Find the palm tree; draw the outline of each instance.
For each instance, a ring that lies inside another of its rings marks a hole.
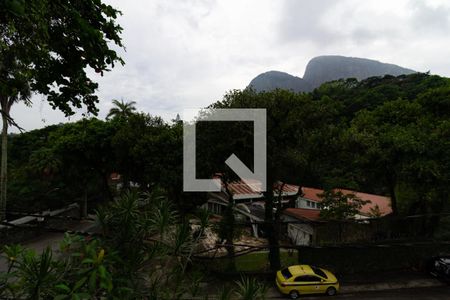
[[[27,82],[23,81],[17,80],[15,86],[10,87],[9,93],[1,94],[0,92],[0,104],[3,127],[2,130],[1,162],[0,173],[0,221],[4,220],[6,213],[7,191],[7,158],[8,126],[12,125],[16,127],[21,131],[23,131],[21,127],[17,125],[10,115],[10,111],[13,104],[22,100],[27,105],[31,105],[30,97],[31,95],[30,87]]]
[[[126,119],[130,117],[136,111],[136,107],[135,106],[136,102],[135,101],[125,102],[123,100],[119,101],[114,99],[112,102],[115,107],[111,108],[106,118],[106,119],[117,118],[125,120]]]

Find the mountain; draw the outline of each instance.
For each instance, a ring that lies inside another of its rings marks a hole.
[[[415,73],[415,71],[392,64],[382,63],[378,61],[362,58],[338,56],[321,56],[311,59],[307,65],[303,79],[311,84],[315,88],[326,82],[346,78],[355,78],[359,80],[374,76],[381,76],[388,75],[399,76],[399,75]]]
[[[275,71],[270,71],[259,75],[252,80],[249,85],[257,91],[269,91],[278,88],[291,90],[295,92],[308,92],[319,86],[323,83],[334,80],[349,78],[355,78],[359,80],[374,76],[380,76],[389,75],[398,76],[404,74],[408,74],[415,73],[415,71],[392,64],[382,63],[378,61],[362,58],[339,56],[319,56],[310,60],[307,65],[303,79],[283,72]]]
[[[261,74],[256,77],[251,81],[249,85],[259,92],[262,91],[268,91],[273,90],[277,88],[291,90],[295,92],[305,92],[312,91],[312,86],[307,82],[301,78],[291,75],[287,73],[276,71],[270,71]]]

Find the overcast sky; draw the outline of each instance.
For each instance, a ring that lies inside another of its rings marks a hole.
[[[171,120],[184,109],[203,107],[222,98],[225,92],[232,89],[244,89],[257,74],[271,70],[283,71],[302,78],[307,63],[311,58],[321,55],[340,55],[369,58],[417,70],[450,77],[450,1],[390,0],[317,0],[313,1],[299,0],[185,0],[181,1],[155,0],[103,0],[124,12],[118,21],[123,27],[123,40],[126,50],[120,52],[127,65],[117,67],[102,77],[94,74],[94,78],[99,82],[100,118],[104,118],[111,106],[111,99],[136,100],[138,109]],[[21,126],[28,130],[69,120],[61,113],[50,108],[43,97],[35,96],[31,108],[19,104],[12,108],[12,115]],[[70,120],[77,120],[77,115]]]

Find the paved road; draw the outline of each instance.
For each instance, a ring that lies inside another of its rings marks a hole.
[[[334,297],[320,296],[305,296],[300,298],[300,300],[317,300],[324,299],[343,300],[347,299],[356,300],[402,300],[409,300],[413,299],[418,300],[450,300],[450,286],[442,286],[440,287],[419,288],[407,289],[393,290],[387,291],[365,292],[354,293],[346,294],[341,294]],[[274,299],[289,299],[287,298],[279,297]]]
[[[22,245],[27,248],[34,249],[39,255],[46,247],[50,247],[53,250],[59,250],[59,244],[64,237],[64,233],[54,233],[48,232],[23,242]],[[90,231],[93,226],[93,222],[89,220],[83,220],[78,223],[67,228],[74,231]],[[6,271],[7,267],[6,262],[3,257],[0,257],[0,272]]]

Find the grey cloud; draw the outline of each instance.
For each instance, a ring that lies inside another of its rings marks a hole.
[[[199,26],[199,20],[208,16],[216,5],[217,1],[215,0],[185,0],[183,1],[177,1],[173,2],[169,1],[161,2],[156,6],[157,12],[155,12],[159,15],[176,15],[177,17],[182,16],[191,27],[198,28]]]
[[[412,19],[412,23],[415,29],[425,32],[429,34],[448,33],[450,26],[450,7],[448,6],[440,5],[435,7],[429,6],[425,1],[413,0],[409,2],[409,6],[413,12]]]
[[[280,39],[285,42],[298,42],[303,40],[321,43],[330,43],[340,38],[342,34],[324,26],[321,21],[325,13],[332,9],[336,6],[338,1],[332,0],[304,1],[288,0],[284,2],[282,14],[280,18]]]
[[[330,0],[307,1],[303,0],[274,1],[270,0],[188,0],[184,1],[148,0],[133,1],[113,0],[103,0],[122,10],[124,14],[118,22],[124,27],[123,38],[127,51],[122,54],[127,65],[117,67],[100,78],[94,77],[99,83],[100,117],[104,117],[111,106],[113,98],[137,101],[137,109],[153,114],[160,115],[169,120],[186,108],[196,108],[205,106],[219,99],[227,90],[244,87],[259,73],[274,69],[300,75],[302,71],[294,71],[305,67],[308,60],[317,55],[336,54],[373,58],[382,61],[387,61],[420,70],[429,70],[444,75],[450,75],[448,65],[445,61],[449,46],[447,41],[449,29],[448,17],[450,12],[448,7],[434,7],[425,2],[412,1],[405,5],[394,5],[392,0],[377,0],[382,10],[373,13],[370,1]],[[27,129],[31,129],[69,120],[61,113],[53,110],[38,96],[32,109],[19,104],[13,108],[13,117]],[[400,7],[401,11],[395,11],[393,7]],[[70,119],[76,120],[79,115]]]

